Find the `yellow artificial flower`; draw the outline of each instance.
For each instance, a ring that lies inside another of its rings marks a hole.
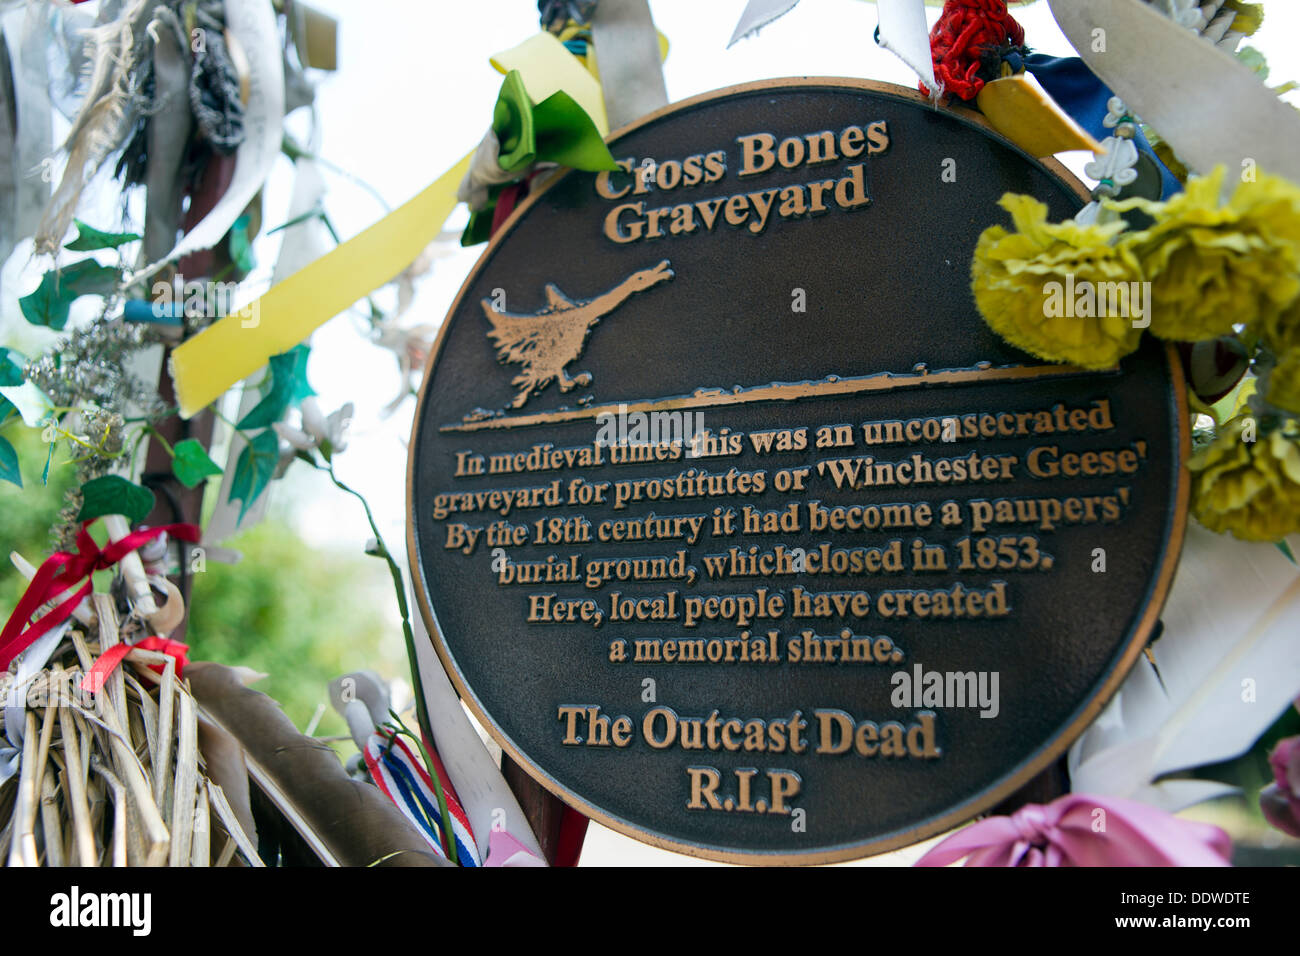
[[[1140,210],[1156,220],[1150,228],[1125,235],[1120,244],[1132,248],[1152,286],[1151,332],[1166,340],[1199,341],[1230,333],[1234,324],[1271,324],[1300,297],[1300,188],[1282,178],[1258,173],[1252,181],[1239,183],[1227,203],[1220,202],[1225,170],[1218,166],[1210,176],[1189,178],[1185,191],[1162,203],[1136,198],[1115,203],[1117,211]]]
[[[1300,529],[1300,426],[1292,419],[1266,435],[1260,434],[1255,441],[1244,441],[1242,437],[1254,437],[1255,419],[1247,412],[1226,422],[1212,443],[1194,456],[1188,465],[1192,473],[1192,512],[1201,523],[1215,532],[1229,532],[1242,540],[1277,541]]]
[[[1274,354],[1280,357],[1285,352],[1294,348],[1300,348],[1300,297],[1288,308],[1268,317],[1258,325],[1258,330],[1264,342]]]
[[[1300,415],[1300,343],[1276,354],[1276,363],[1268,375],[1268,386],[1264,398],[1269,404],[1293,414]]]
[[[1141,280],[1138,262],[1126,248],[1112,242],[1124,228],[1122,220],[1103,225],[1083,225],[1071,220],[1061,223],[1047,223],[1047,207],[1030,196],[1008,193],[999,202],[1011,215],[1016,233],[997,225],[985,230],[978,241],[972,264],[972,287],[978,308],[988,324],[1011,344],[1049,361],[1073,363],[1088,368],[1109,368],[1136,348],[1142,332],[1127,315],[1096,315],[1099,309],[1076,310],[1065,289],[1096,289],[1103,283],[1127,283]]]

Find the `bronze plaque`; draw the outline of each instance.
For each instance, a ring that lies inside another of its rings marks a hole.
[[[1098,373],[1047,364],[1007,346],[980,320],[969,289],[971,252],[1007,190],[1036,195],[1059,220],[1080,208],[1082,188],[1057,166],[1029,159],[966,113],[937,111],[909,90],[850,80],[780,80],[720,91],[666,109],[617,134],[610,147],[626,172],[565,174],[526,201],[485,250],[446,320],[426,375],[410,448],[410,555],[422,613],[455,686],[500,745],[550,790],[597,821],[663,848],[739,863],[842,861],[915,842],[986,811],[1052,762],[1095,717],[1151,635],[1181,544],[1187,485],[1178,465],[1187,441],[1180,374],[1165,348],[1151,339],[1117,371]]]

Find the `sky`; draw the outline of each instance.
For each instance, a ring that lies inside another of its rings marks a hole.
[[[488,63],[489,55],[517,44],[538,31],[536,5],[532,0],[475,0],[471,3],[421,0],[311,0],[339,19],[339,69],[317,89],[320,156],[373,186],[390,207],[411,198],[475,146],[487,128],[502,78]],[[753,80],[810,75],[860,77],[914,87],[915,77],[907,66],[873,42],[876,8],[863,0],[805,0],[791,13],[729,50],[725,47],[746,0],[650,0],[655,23],[672,45],[663,69],[670,101]],[[413,398],[387,419],[380,412],[400,388],[392,353],[367,345],[361,320],[345,314],[324,325],[314,336],[309,376],[326,412],[350,401],[356,405],[350,448],[336,460],[340,477],[366,495],[394,552],[405,542],[406,446],[414,410]],[[294,502],[294,517],[305,538],[320,546],[361,548],[370,533],[358,508],[344,503],[322,477],[297,467],[274,494]],[[406,322],[440,324],[483,247],[463,251],[452,242],[419,287]],[[1300,76],[1294,45],[1300,14],[1290,3],[1270,0],[1264,29],[1249,42],[1269,58],[1273,85]],[[375,197],[344,177],[329,173],[326,207],[341,236],[353,236],[385,212]],[[583,863],[665,865],[698,862],[637,843],[592,824]],[[1034,50],[1051,54],[1073,54],[1043,1],[1015,11]],[[284,222],[293,175],[286,160],[277,167],[266,191],[265,224]],[[924,848],[914,848],[867,861],[872,864],[910,864]],[[263,267],[253,280],[267,284],[275,249],[259,244]],[[1089,154],[1066,157],[1067,165],[1078,171]],[[455,229],[465,222],[463,206],[449,224]]]

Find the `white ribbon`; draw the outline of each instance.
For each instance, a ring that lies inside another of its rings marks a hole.
[[[4,700],[5,722],[5,736],[11,746],[0,743],[0,785],[18,772],[21,757],[24,734],[27,687],[43,668],[71,625],[70,619],[42,635],[22,653],[13,682],[7,690]]]
[[[592,39],[610,129],[616,129],[667,105],[668,101],[657,33],[652,20],[647,0],[599,0],[591,23]]]
[[[1061,29],[1089,68],[1133,110],[1168,142],[1183,162],[1196,172],[1207,173],[1219,164],[1227,165],[1229,181],[1254,166],[1300,182],[1300,114],[1266,87],[1249,68],[1205,39],[1165,17],[1140,0],[1049,0],[1050,7]]]
[[[435,745],[469,820],[481,855],[486,858],[490,855],[490,840],[495,828],[504,829],[530,854],[540,860],[545,859],[523,811],[497,765],[468,719],[458,696],[436,654],[420,614],[415,613],[412,620],[420,677]],[[418,605],[411,594],[410,606],[415,609]]]
[[[929,33],[923,0],[877,0],[879,23],[879,45],[892,52],[917,73],[927,88],[936,97],[941,93],[936,87]]]
[[[51,188],[52,169],[47,166],[53,143],[46,50],[47,8],[35,4],[25,9],[12,10],[0,16],[0,30],[12,72],[12,105],[14,123],[11,154],[5,161],[11,164],[9,170],[0,170],[9,180],[4,184],[12,204],[5,211],[10,217],[7,222],[0,222],[0,262],[6,260],[18,240],[35,232]]]
[[[741,39],[756,34],[764,27],[787,13],[797,5],[798,0],[749,0],[738,21],[727,45],[728,49]]]
[[[283,136],[284,98],[283,62],[274,7],[265,0],[225,0],[226,29],[244,52],[249,66],[249,95],[244,114],[245,138],[238,148],[231,182],[223,195],[205,217],[179,241],[164,259],[148,267],[133,278],[140,279],[153,274],[165,264],[218,244],[265,182],[281,146]]]

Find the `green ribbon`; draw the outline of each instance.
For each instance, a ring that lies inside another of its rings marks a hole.
[[[498,162],[504,172],[515,174],[515,181],[522,180],[536,163],[546,162],[590,172],[619,169],[592,120],[573,98],[563,91],[557,91],[539,103],[534,103],[527,94],[521,74],[511,70],[506,76],[494,108],[492,128],[499,142]],[[474,245],[489,238],[497,201],[506,184],[490,187],[488,204],[482,209],[473,212],[461,240],[462,246]]]

